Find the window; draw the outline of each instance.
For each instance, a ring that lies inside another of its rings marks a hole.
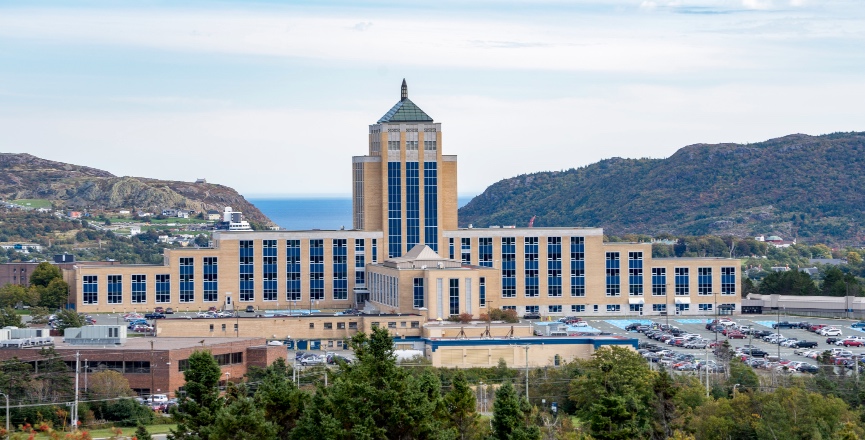
[[[225,332],[226,330],[226,324],[222,324],[221,327],[222,332]]]
[[[324,325],[324,329],[327,330],[332,330],[333,328],[333,324],[329,322],[325,322]]]
[[[438,206],[437,199],[437,162],[433,161],[424,161],[424,205],[425,209],[424,216],[424,243],[437,253],[438,250],[438,215],[437,210]],[[433,143],[433,151],[435,148],[435,141],[430,141]]]
[[[538,314],[539,312],[539,306],[535,305],[531,305],[529,306],[525,306],[525,313],[528,314]]]
[[[639,313],[641,314],[643,310],[643,304],[629,304],[629,311],[635,313]]]
[[[548,305],[548,313],[562,313],[562,306],[560,305]]]
[[[486,307],[486,294],[485,277],[479,277],[479,306],[482,307]]]
[[[419,179],[419,163],[407,161],[405,164],[406,170],[406,209],[405,213],[406,217],[406,239],[407,249],[411,249],[416,245],[420,243],[420,212],[419,208],[420,204]]]
[[[516,306],[509,305],[507,306],[503,306],[502,309],[503,311],[508,310],[512,310],[516,311]]]
[[[365,244],[363,239],[355,239],[355,284],[361,286],[365,284]]]
[[[665,304],[653,304],[652,306],[653,312],[666,312],[667,310],[667,305]]]
[[[155,287],[156,303],[166,303],[171,302],[170,279],[170,274],[157,274]]]
[[[525,286],[525,297],[535,297],[539,296],[538,243],[538,237],[524,237],[524,264]]]
[[[676,311],[677,313],[687,311],[691,310],[690,309],[690,304],[677,304],[675,305]]]
[[[652,268],[652,296],[666,296],[666,268]]]
[[[397,328],[396,323],[397,322],[388,322],[387,327],[393,329]]]
[[[547,295],[550,297],[562,297],[562,288],[561,241],[561,237],[547,237],[547,276],[548,280]]]
[[[392,161],[387,164],[388,175],[387,180],[388,184],[387,189],[388,205],[388,258],[400,257],[402,254],[402,202],[401,163]]]
[[[721,295],[734,295],[736,292],[736,282],[735,267],[721,267]]]
[[[209,324],[209,331],[212,332],[214,331],[214,326],[213,324]]]
[[[338,322],[337,325],[337,329],[342,330],[344,330],[346,327],[346,323],[344,322]]]
[[[414,278],[413,283],[413,307],[418,308],[425,307],[424,302],[424,278]]]
[[[585,282],[585,248],[584,237],[571,237],[570,242],[571,272],[570,276],[571,284],[571,297],[584,297],[586,293]]]
[[[97,299],[98,285],[97,276],[93,275],[85,275],[82,282],[83,292],[83,296],[82,294],[84,304],[97,304]]]
[[[629,260],[628,262],[629,266],[629,296],[643,296],[643,252],[628,252]]]
[[[617,304],[609,304],[607,305],[606,306],[606,311],[615,313],[621,311],[621,306]]]
[[[419,328],[419,321],[411,321],[410,326],[410,327],[415,329],[418,328]]]
[[[183,257],[179,259],[180,282],[179,301],[182,302],[192,302],[194,299],[194,267],[193,258],[189,257]]]
[[[493,267],[493,254],[492,237],[480,237],[478,240],[478,256],[479,266],[484,267]]]
[[[585,305],[571,305],[571,312],[574,313],[584,313],[585,311]]]
[[[516,297],[516,264],[515,237],[504,237],[502,240],[502,267],[501,271],[502,275],[502,296],[505,298],[512,298]]]
[[[264,301],[277,301],[277,241],[275,240],[262,240],[262,269],[263,285],[262,296]]]
[[[286,301],[301,301],[301,269],[300,254],[301,256],[300,240],[286,240]]]
[[[377,239],[372,239],[372,246],[371,244],[372,252],[372,256],[371,263],[374,263],[378,261],[377,256]]]
[[[459,285],[459,279],[449,279],[449,315],[458,315],[460,312],[460,300],[459,296],[460,292]]]
[[[314,329],[315,327],[315,323],[311,322],[309,324],[309,329]]]
[[[347,250],[347,239],[333,239],[332,245],[333,275],[333,300],[348,300]]]
[[[252,240],[242,240],[239,242],[240,264],[240,274],[239,301],[245,302],[254,301],[254,252]]]
[[[606,252],[606,296],[620,296],[620,269],[619,252]]]
[[[310,255],[309,266],[310,288],[310,296],[311,300],[324,300],[324,239],[309,239]]]
[[[348,328],[351,330],[356,330],[358,327],[358,323],[356,322],[349,322],[348,324]]]
[[[146,275],[132,275],[132,289],[131,293],[132,297],[132,303],[146,303]]]
[[[719,311],[727,310],[728,311],[732,313],[736,310],[736,304],[734,303],[722,303],[724,304],[719,304]]]
[[[713,304],[711,303],[702,303],[698,304],[698,310],[701,312],[712,312],[713,310]]]
[[[600,307],[596,304],[597,305],[593,305],[593,311],[594,313],[598,313],[598,308]]]
[[[712,295],[712,268],[708,267],[699,267],[698,270],[698,295]]]
[[[689,285],[689,268],[683,267],[685,268],[675,268],[675,296],[690,296]]]
[[[122,303],[122,275],[107,275],[107,285],[108,291],[107,302],[110,304],[118,304]]]
[[[461,245],[461,260],[462,264],[471,264],[471,239],[468,237],[464,237],[460,239]]]
[[[218,257],[203,257],[203,272],[204,286],[203,293],[205,302],[214,302],[218,301]]]

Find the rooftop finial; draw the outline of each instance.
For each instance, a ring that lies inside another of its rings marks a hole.
[[[401,87],[401,101],[406,100],[407,98],[407,85],[405,79],[403,79]]]

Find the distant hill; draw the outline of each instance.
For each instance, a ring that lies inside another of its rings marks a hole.
[[[862,244],[865,207],[865,133],[855,132],[813,136],[795,134],[754,144],[697,144],[684,147],[667,159],[608,159],[581,168],[558,172],[543,172],[518,176],[495,183],[458,211],[460,226],[524,225],[535,215],[535,226],[580,226],[603,227],[608,234],[730,234],[738,236],[779,235],[785,239],[797,238],[810,243]]]
[[[55,208],[94,209],[137,209],[155,212],[165,208],[179,208],[200,211],[213,209],[221,212],[226,205],[241,211],[248,220],[265,225],[273,223],[268,218],[233,189],[216,184],[158,180],[138,177],[118,177],[106,171],[42,159],[28,154],[0,153],[0,198],[7,200],[24,199],[47,199],[53,202]]]

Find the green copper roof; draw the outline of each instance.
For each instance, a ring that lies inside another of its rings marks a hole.
[[[383,117],[379,119],[377,123],[400,122],[431,122],[434,120],[424,112],[407,97],[407,85],[404,78],[401,87],[401,100],[387,112]]]
[[[431,122],[434,120],[429,116],[408,98],[405,98],[392,107],[383,117],[379,119],[377,123],[400,122]]]

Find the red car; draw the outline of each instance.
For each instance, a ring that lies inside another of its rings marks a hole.
[[[865,346],[865,342],[864,344],[863,341],[850,339],[844,339],[841,344],[846,347],[853,346],[862,347],[860,346]]]
[[[154,308],[154,313],[164,313],[164,308],[160,306]]]
[[[746,337],[748,336],[743,333],[736,331],[730,331],[732,332],[728,332],[727,337],[731,339],[743,339],[748,338]]]

